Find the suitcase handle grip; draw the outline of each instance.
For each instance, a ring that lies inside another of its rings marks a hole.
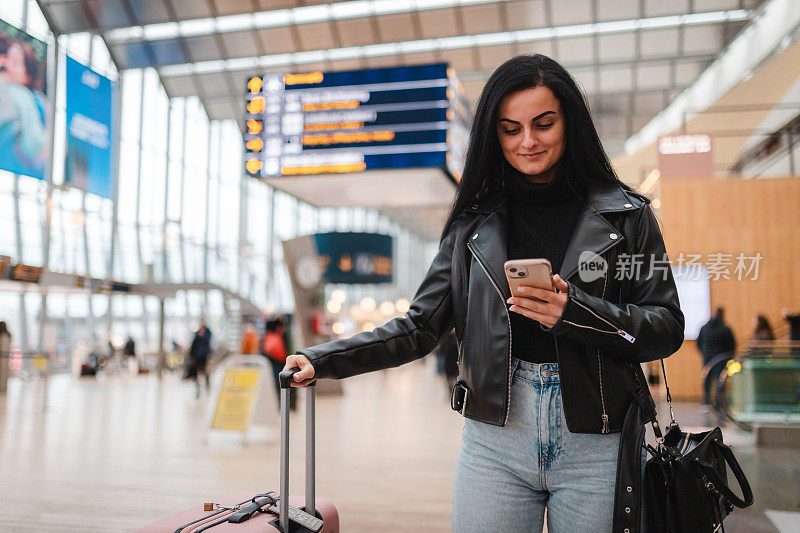
[[[279,375],[279,380],[280,388],[290,388],[293,376],[295,374],[300,371],[300,368],[296,367],[291,369],[281,371]],[[316,385],[316,379],[307,385],[307,387],[312,387]]]
[[[284,389],[286,388],[290,388],[293,377],[296,373],[300,371],[300,368],[291,368],[293,369],[284,370],[280,372],[279,376],[280,388]]]

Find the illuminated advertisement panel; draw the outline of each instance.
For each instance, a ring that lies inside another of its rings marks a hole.
[[[321,271],[324,279],[327,283],[360,284],[391,283],[393,272],[393,240],[391,236],[371,233],[349,232],[316,233],[314,237],[319,258]]]
[[[46,99],[47,45],[19,29],[0,20],[0,169],[15,173],[43,179],[49,155],[49,139],[47,131],[49,105]]]
[[[112,198],[112,133],[113,85],[110,80],[67,56],[66,71],[67,92],[66,103],[67,135],[67,150],[65,166],[65,180],[67,184],[106,198]]]
[[[245,170],[252,176],[264,177],[351,172],[385,168],[429,167],[447,168],[452,150],[453,122],[460,122],[463,114],[454,109],[455,96],[460,89],[446,63],[324,73],[316,72],[301,74],[271,74],[250,77],[247,84],[244,137],[246,152]]]

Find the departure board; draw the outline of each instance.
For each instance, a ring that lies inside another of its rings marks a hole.
[[[446,63],[334,72],[313,72],[301,74],[268,74],[250,77],[246,87],[244,137],[246,155],[245,168],[250,176],[263,177],[344,173],[386,168],[431,167],[449,168],[452,174],[459,176],[471,120],[457,80]]]

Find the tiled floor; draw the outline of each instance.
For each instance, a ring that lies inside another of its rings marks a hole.
[[[42,413],[43,383],[12,380],[7,398],[0,397],[0,531],[131,531],[170,513],[228,493],[277,489],[279,448],[276,440],[255,442],[244,448],[235,436],[212,434],[207,446],[201,443],[207,401],[195,400],[193,385],[170,375],[161,381],[152,376],[73,380],[63,375],[50,381],[46,411]],[[317,493],[333,500],[339,509],[343,532],[449,532],[452,474],[464,421],[447,407],[445,386],[433,374],[433,359],[405,367],[345,380],[343,395],[317,398]],[[725,523],[728,532],[800,531],[800,468],[800,450],[756,448],[751,435],[726,428],[725,439],[732,444],[757,494],[754,508],[735,512]],[[303,405],[293,418],[293,457],[300,460],[292,471],[293,492],[302,493]],[[695,404],[676,404],[677,419],[687,428],[707,425]],[[263,436],[274,437],[275,426]],[[268,416],[277,424],[277,413]]]

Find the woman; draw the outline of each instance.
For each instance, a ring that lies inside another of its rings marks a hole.
[[[753,319],[754,332],[751,340],[760,342],[769,341],[775,341],[775,335],[772,327],[767,317],[762,314],[757,314]]]
[[[749,342],[749,351],[751,355],[769,356],[773,350],[773,342],[776,338],[772,327],[767,317],[762,314],[758,314],[753,317],[752,322],[754,329],[753,334]]]
[[[477,108],[463,177],[441,241],[440,249],[407,314],[371,332],[303,349],[288,358],[286,368],[300,368],[292,385],[305,386],[315,378],[340,378],[404,363],[429,353],[454,325],[460,344],[459,377],[453,393],[453,406],[467,418],[454,479],[453,531],[541,531],[545,507],[550,532],[639,530],[642,429],[639,406],[650,414],[653,401],[646,401],[640,363],[671,355],[682,343],[684,322],[670,268],[661,268],[656,275],[617,276],[612,270],[620,259],[639,257],[645,265],[666,259],[663,240],[647,199],[629,190],[616,178],[591,120],[587,105],[573,79],[558,63],[542,55],[514,57],[498,68],[487,82]],[[525,297],[511,298],[502,265],[508,258],[549,258],[558,292],[530,289]]]

